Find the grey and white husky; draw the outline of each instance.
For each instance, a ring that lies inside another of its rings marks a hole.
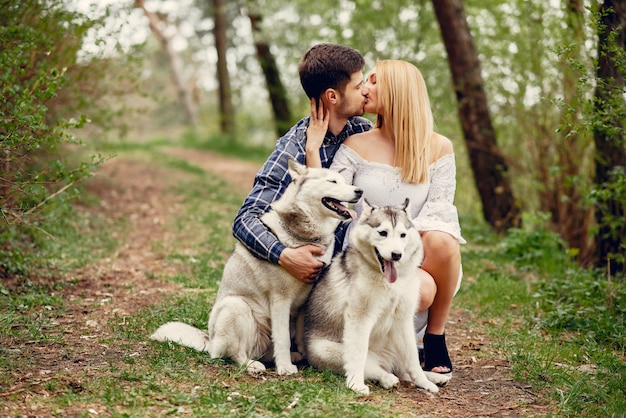
[[[295,321],[313,285],[297,280],[279,265],[256,258],[238,241],[225,266],[217,296],[208,321],[208,334],[192,326],[179,322],[170,322],[162,326],[151,335],[152,340],[176,342],[200,351],[208,351],[212,358],[229,358],[252,373],[266,370],[264,362],[274,359],[278,375],[289,375],[298,371],[291,358],[291,336],[290,325],[298,322],[295,338],[300,353],[294,353],[294,361],[303,355],[302,320]],[[334,244],[334,233],[340,221],[349,219],[350,215],[345,205],[358,201],[362,194],[361,190],[345,182],[340,174],[327,169],[308,168],[290,159],[289,172],[292,180],[281,197],[271,205],[271,210],[262,216],[261,221],[288,247],[296,247],[308,244],[315,244],[325,249],[325,254],[319,259],[328,265],[331,261]]]
[[[308,361],[313,367],[345,374],[347,386],[360,394],[366,395],[370,392],[365,380],[377,381],[384,389],[396,386],[400,380],[413,382],[417,386],[433,393],[438,393],[437,384],[446,384],[450,376],[423,371],[420,365],[413,322],[413,318],[418,305],[420,284],[417,275],[417,270],[423,259],[423,248],[420,235],[407,214],[408,198],[402,205],[377,207],[363,200],[363,211],[350,232],[348,248],[334,258],[326,274],[314,287],[305,308],[305,343]]]

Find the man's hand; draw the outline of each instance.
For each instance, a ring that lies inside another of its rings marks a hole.
[[[281,254],[279,260],[279,264],[289,273],[298,280],[307,283],[314,283],[325,264],[315,258],[324,254],[324,250],[317,245],[309,244],[295,248],[286,248]]]

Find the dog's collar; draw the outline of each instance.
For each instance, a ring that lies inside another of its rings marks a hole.
[[[314,243],[318,243],[322,241],[322,237],[306,238],[299,235],[293,232],[283,221],[279,216],[279,222],[284,231],[288,233],[288,234],[296,240],[302,242]]]

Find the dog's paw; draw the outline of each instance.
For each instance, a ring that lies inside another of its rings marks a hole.
[[[246,370],[248,373],[255,374],[260,373],[265,371],[266,369],[265,365],[259,361],[249,360],[246,366]]]
[[[422,380],[413,382],[416,386],[426,390],[431,393],[434,394],[438,393],[439,389],[436,384],[435,384],[427,379]]]
[[[424,373],[429,381],[430,381],[435,384],[440,386],[444,386],[450,381],[452,377],[452,373],[448,373],[444,374],[426,371]]]
[[[391,373],[388,374],[383,376],[382,376],[379,381],[380,384],[383,388],[388,389],[398,385],[400,381],[399,382],[399,378],[395,375]]]
[[[369,387],[365,384],[363,380],[355,379],[354,378],[348,377],[346,381],[346,383],[347,387],[360,394],[361,395],[369,395],[370,391]]]
[[[369,395],[370,391],[369,387],[367,385],[363,384],[359,384],[351,383],[353,384],[348,384],[348,387],[359,394],[365,396]]]
[[[298,371],[297,366],[296,366],[292,364],[286,364],[282,365],[277,365],[276,368],[278,374],[282,376],[283,375],[292,375],[297,373]]]

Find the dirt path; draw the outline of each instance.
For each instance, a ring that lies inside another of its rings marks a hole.
[[[163,168],[121,158],[116,158],[105,163],[89,187],[101,199],[99,210],[112,222],[121,219],[129,219],[132,225],[127,236],[117,238],[126,242],[117,254],[83,270],[78,277],[79,282],[66,296],[71,302],[68,314],[59,318],[59,328],[76,348],[76,354],[70,357],[54,352],[33,352],[45,373],[22,376],[10,391],[19,392],[44,384],[46,374],[61,374],[68,385],[79,384],[72,381],[72,376],[86,370],[101,373],[100,369],[105,369],[107,358],[121,355],[113,345],[105,346],[99,343],[106,334],[110,321],[124,321],[133,311],[157,302],[165,295],[180,290],[176,285],[153,279],[146,279],[150,273],[175,274],[182,266],[168,264],[166,257],[175,237],[162,228],[168,218],[176,216],[179,203],[176,197],[168,193],[168,184],[179,175],[168,172]],[[396,413],[448,417],[510,417],[543,415],[548,411],[536,403],[536,399],[529,387],[514,381],[510,376],[509,365],[494,352],[487,339],[477,330],[471,329],[467,312],[455,308],[451,315],[448,331],[448,344],[455,369],[452,381],[433,398],[416,395],[414,389],[398,388],[398,395],[403,398],[403,404]],[[221,157],[208,152],[183,149],[167,149],[168,153],[221,176],[235,187],[248,191],[259,165]],[[142,346],[139,350],[147,350],[147,346]]]

